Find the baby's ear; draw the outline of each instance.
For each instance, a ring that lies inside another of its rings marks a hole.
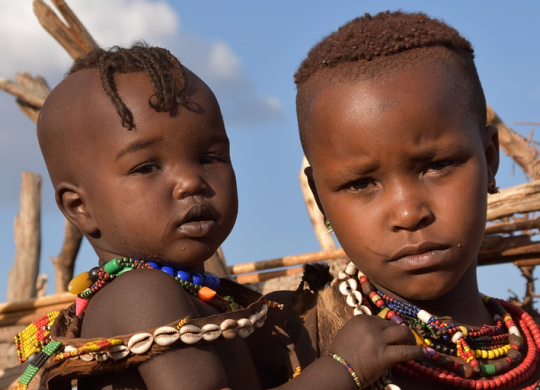
[[[488,181],[494,184],[495,180],[495,176],[498,170],[499,164],[499,145],[498,128],[494,125],[488,125],[486,128],[486,135],[484,143],[484,147],[485,155],[488,171]]]
[[[86,197],[83,189],[70,183],[62,182],[55,187],[56,201],[58,206],[66,218],[85,235],[93,236],[98,232],[98,228],[88,210],[85,201]]]
[[[313,194],[318,207],[324,216],[326,216],[326,215],[321,204],[317,189],[313,177],[313,170],[311,166],[307,166],[304,170],[304,174],[306,175],[308,182],[310,188]]]

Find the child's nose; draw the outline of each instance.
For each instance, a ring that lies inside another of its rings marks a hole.
[[[389,205],[389,226],[391,230],[396,231],[405,230],[412,231],[420,229],[432,223],[434,219],[434,214],[426,202],[425,203],[419,195],[412,193],[407,194],[399,193],[394,198],[393,204]]]
[[[184,199],[188,197],[199,196],[206,196],[210,193],[210,188],[204,177],[197,172],[193,171],[183,170],[182,172],[175,175],[175,185],[173,191],[173,197],[178,200]]]

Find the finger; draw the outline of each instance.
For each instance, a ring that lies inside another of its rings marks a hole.
[[[407,326],[401,325],[394,325],[388,327],[383,330],[382,334],[383,340],[386,344],[391,345],[416,345],[418,344],[415,336]]]
[[[385,350],[383,354],[384,361],[389,365],[393,365],[397,363],[426,357],[426,353],[424,348],[420,346],[406,345],[389,345]]]

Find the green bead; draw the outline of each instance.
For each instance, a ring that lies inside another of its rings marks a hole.
[[[486,364],[480,366],[480,369],[483,376],[491,376],[496,374],[496,366],[493,364]]]
[[[119,264],[118,259],[113,259],[104,265],[104,270],[109,274],[115,274],[125,268],[123,266]]]
[[[125,268],[119,272],[118,271],[118,275],[120,275],[133,270],[133,268],[127,267]]]

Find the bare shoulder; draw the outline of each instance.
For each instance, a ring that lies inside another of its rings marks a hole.
[[[140,331],[145,329],[157,327],[187,316],[197,317],[198,313],[188,293],[169,275],[157,270],[133,270],[118,277],[95,295],[91,300],[86,310],[82,331],[82,337],[93,337],[123,334]]]

